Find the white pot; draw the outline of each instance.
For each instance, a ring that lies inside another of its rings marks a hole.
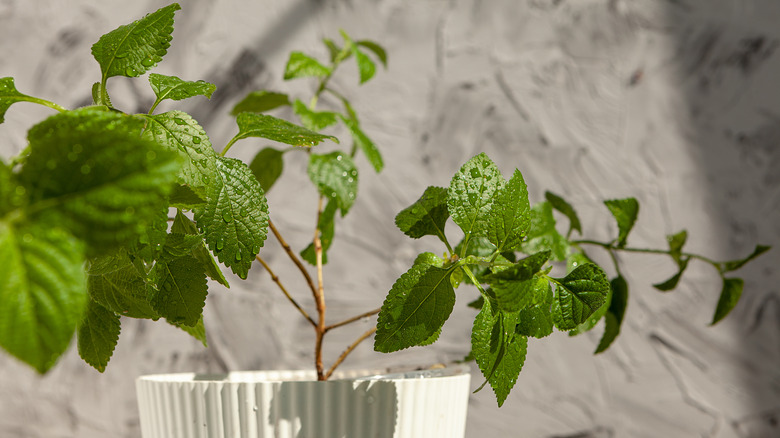
[[[463,364],[440,369],[383,374],[366,371],[349,371],[335,374],[328,382],[318,382],[313,371],[281,371],[235,372],[224,375],[175,374],[143,376],[136,381],[143,438],[433,438],[463,438],[470,385],[469,368]]]

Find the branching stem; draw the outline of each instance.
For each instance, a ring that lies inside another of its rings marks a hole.
[[[381,309],[377,307],[377,309],[372,310],[356,316],[347,319],[340,322],[329,325],[324,328],[325,332],[329,331],[336,328],[344,326],[371,316],[375,315],[379,313]]]
[[[661,254],[670,255],[670,250],[649,249],[645,248],[617,247],[611,243],[589,240],[578,240],[571,242],[575,244],[586,244],[599,246],[609,251],[620,251],[638,253]],[[679,254],[684,257],[689,257],[695,259],[697,259],[712,265],[720,272],[722,270],[721,263],[715,261],[709,258],[697,254],[682,252]]]
[[[274,224],[273,221],[269,220],[269,227],[276,238],[289,257],[301,272],[304,277],[316,301],[316,288],[311,277],[305,267],[286,241],[283,238]]]

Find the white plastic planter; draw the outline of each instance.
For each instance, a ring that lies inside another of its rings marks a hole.
[[[419,438],[463,438],[470,385],[469,369],[464,364],[447,368],[377,375],[368,371],[338,373],[327,382],[318,382],[313,371],[235,372],[225,375],[170,374],[139,377],[136,384],[140,411],[142,438]]]

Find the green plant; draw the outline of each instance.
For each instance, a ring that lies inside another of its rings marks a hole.
[[[443,253],[420,253],[412,267],[395,282],[381,308],[326,325],[323,268],[334,237],[336,218],[348,214],[357,196],[358,169],[354,159],[360,151],[377,173],[384,167],[380,151],[362,129],[358,115],[346,97],[329,85],[334,72],[347,60],[355,59],[361,85],[375,76],[376,61],[387,66],[386,50],[372,41],[354,41],[342,31],[342,43],[323,40],[331,56],[325,64],[303,53],[291,53],[284,79],[314,78],[318,84],[308,104],[279,92],[254,91],[232,109],[239,130],[218,155],[201,125],[182,111],[154,112],[161,101],[212,95],[215,85],[151,73],[148,79],[156,98],[147,114],[126,114],[112,106],[107,86],[111,76],[141,76],[162,60],[170,44],[176,3],[102,36],[91,48],[103,74],[92,90],[94,106],[72,110],[16,91],[12,78],[0,78],[0,123],[11,104],[25,101],[45,105],[59,112],[30,129],[27,148],[7,163],[0,161],[0,297],[0,346],[44,374],[69,345],[75,330],[81,358],[103,372],[118,340],[121,317],[164,319],[207,344],[202,312],[208,290],[207,278],[230,287],[216,260],[244,279],[256,260],[315,331],[314,361],[319,379],[326,379],[358,344],[375,334],[375,350],[389,352],[435,342],[455,303],[455,289],[465,282],[479,290],[470,352],[502,405],[526,360],[527,337],[544,338],[556,328],[575,334],[591,329],[603,318],[607,329],[595,352],[604,351],[618,335],[629,295],[615,252],[653,252],[670,256],[680,272],[655,288],[673,290],[692,258],[712,264],[724,282],[713,325],[734,307],[742,291],[743,280],[724,276],[769,249],[761,245],[745,259],[721,263],[683,251],[685,231],[669,237],[669,250],[629,248],[626,241],[640,209],[635,198],[605,201],[617,224],[619,236],[607,242],[571,238],[574,231],[583,232],[572,205],[552,193],[532,208],[522,175],[517,169],[507,181],[488,157],[481,153],[464,164],[447,187],[432,187],[396,217],[396,224],[408,237],[436,236],[444,245]],[[308,153],[308,175],[319,194],[313,242],[298,254],[291,249],[269,216],[265,194],[281,176],[286,153]],[[270,230],[308,283],[318,315],[312,317],[295,300],[259,253]],[[328,369],[322,362],[322,342],[329,331],[378,313],[378,326],[360,335]],[[248,165],[225,155],[237,141],[255,136],[291,146],[285,149],[266,147]],[[335,137],[318,132],[341,122],[353,140],[350,149],[318,154],[311,147]],[[586,245],[599,246],[611,254],[617,276],[612,279],[583,252]],[[289,105],[304,127],[261,113]],[[444,231],[449,217],[463,232],[464,238],[453,247]],[[316,109],[323,92],[334,97],[341,107],[325,111]],[[558,233],[553,209],[568,217],[568,233]],[[553,263],[566,263],[566,273],[552,276]],[[316,267],[313,276],[303,261]]]

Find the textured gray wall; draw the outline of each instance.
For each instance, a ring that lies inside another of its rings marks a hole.
[[[435,241],[409,242],[393,227],[393,216],[430,185],[445,185],[461,163],[481,150],[494,157],[505,174],[517,167],[524,173],[533,201],[542,199],[545,188],[566,196],[579,210],[588,235],[607,238],[615,230],[600,200],[635,195],[643,206],[631,245],[664,247],[663,235],[688,228],[690,249],[722,258],[746,255],[758,242],[780,246],[780,55],[777,51],[780,5],[774,0],[449,0],[353,0],[225,1],[191,0],[178,14],[173,46],[157,72],[216,82],[220,89],[212,100],[186,104],[220,147],[236,131],[226,113],[243,93],[261,87],[305,94],[312,84],[280,81],[287,51],[300,48],[324,55],[318,40],[343,28],[356,37],[380,40],[390,52],[390,70],[357,92],[349,91],[368,131],[382,148],[387,166],[382,175],[362,172],[358,205],[341,224],[325,275],[332,321],[378,306],[395,278],[406,269],[419,249],[437,246]],[[692,265],[677,292],[662,295],[648,286],[674,273],[668,259],[625,255],[631,298],[622,335],[609,352],[592,357],[600,330],[573,340],[559,333],[544,342],[530,341],[528,360],[514,392],[500,411],[488,389],[472,396],[467,436],[580,437],[780,437],[780,274],[776,249],[742,272],[747,279],[743,300],[731,316],[714,328],[708,328],[720,286],[708,266]],[[207,350],[171,326],[125,319],[120,342],[106,373],[100,375],[84,364],[72,348],[52,372],[43,377],[0,354],[0,437],[140,437],[133,379],[144,373],[309,367],[313,350],[310,328],[293,312],[258,265],[245,283],[235,279],[229,291],[214,286],[205,310],[210,346]],[[0,0],[0,76],[15,76],[18,89],[71,106],[88,103],[90,87],[100,73],[88,50],[101,34],[166,4],[161,1],[117,2]],[[472,311],[464,306],[476,293],[464,288],[454,314],[435,346],[382,356],[364,344],[345,366],[352,367],[455,360],[467,353]],[[272,216],[292,244],[303,248],[312,233],[315,193],[296,188],[306,183],[304,160],[288,162],[287,175],[269,197]],[[0,130],[0,152],[5,158],[22,149],[25,129],[51,111],[20,103],[12,108]],[[111,79],[115,105],[130,110],[147,108],[152,97],[143,80]],[[309,297],[271,238],[262,252],[303,301]],[[357,334],[341,328],[328,341],[326,356],[333,359]],[[263,143],[248,141],[233,148],[236,157],[249,158]],[[335,84],[353,90],[354,71],[338,78]]]

